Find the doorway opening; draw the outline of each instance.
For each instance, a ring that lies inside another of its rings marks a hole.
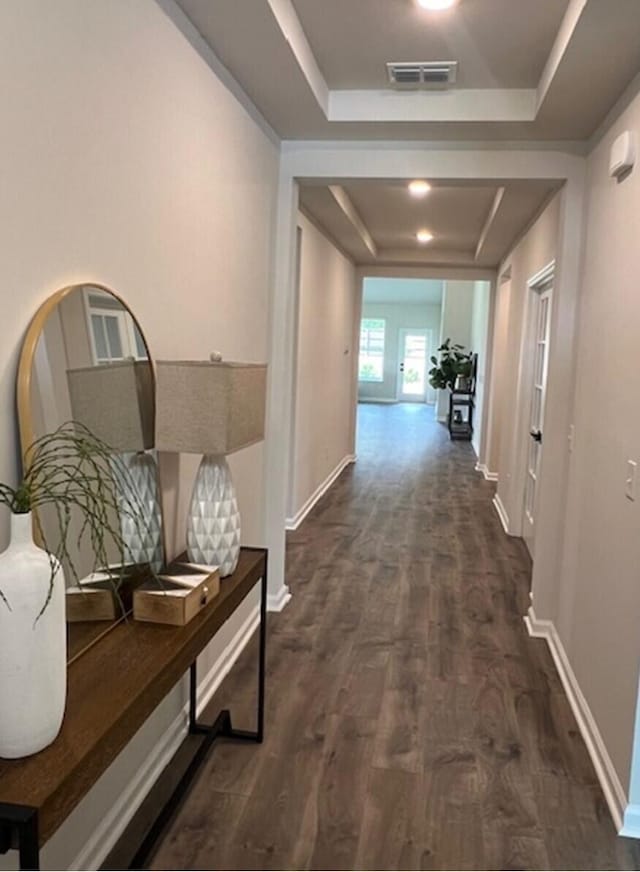
[[[477,355],[472,397],[467,401],[473,405],[474,428],[467,435],[478,458],[480,454],[485,422],[485,384],[489,350],[489,325],[491,310],[491,283],[487,281],[423,278],[394,278],[373,276],[363,278],[358,369],[358,404],[409,404],[423,407],[422,420],[445,425],[449,418],[449,395],[453,382],[446,387],[432,385],[432,370],[440,364],[440,346],[447,340],[466,354]],[[372,415],[360,415],[361,421],[366,422]],[[406,419],[401,416],[390,416],[396,422]]]
[[[419,403],[434,407],[437,399],[436,392],[429,384],[430,359],[436,352],[441,328],[444,281],[432,279],[367,277],[363,281],[358,370],[358,402],[363,403]]]
[[[398,346],[399,352],[398,380],[396,393],[399,402],[414,402],[427,403],[429,361],[435,350],[432,337],[433,331],[424,329],[400,328]]]

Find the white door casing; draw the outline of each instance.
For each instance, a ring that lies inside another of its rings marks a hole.
[[[527,442],[523,515],[523,536],[532,557],[534,556],[538,484],[542,461],[544,438],[544,423],[549,354],[549,343],[553,289],[553,271],[534,285],[530,285],[531,300],[530,343],[532,361],[529,421],[529,426],[525,436]]]

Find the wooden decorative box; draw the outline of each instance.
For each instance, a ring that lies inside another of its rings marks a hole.
[[[220,587],[219,568],[175,561],[161,574],[145,582],[134,591],[133,600],[133,616],[135,620],[179,626],[184,626],[191,620],[218,595]]]
[[[67,621],[72,623],[90,621],[112,621],[120,618],[131,610],[133,599],[133,590],[149,573],[148,567],[133,566],[124,568],[122,580],[119,579],[120,567],[112,567],[110,571],[97,571],[83,579],[75,586],[66,589],[66,613]]]

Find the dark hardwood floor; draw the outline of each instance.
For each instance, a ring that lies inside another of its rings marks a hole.
[[[594,771],[544,641],[528,638],[522,619],[528,607],[530,566],[522,542],[505,537],[491,503],[495,488],[474,471],[474,457],[469,444],[453,443],[425,406],[361,406],[359,413],[358,463],[346,471],[288,543],[287,577],[294,599],[282,614],[269,616],[267,738],[261,748],[219,742],[152,861],[153,869],[638,869],[637,844],[617,838]],[[213,702],[214,710],[229,702],[236,720],[250,721],[254,704],[256,640],[239,660]]]

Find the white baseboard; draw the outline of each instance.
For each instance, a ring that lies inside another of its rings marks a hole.
[[[492,482],[498,482],[498,473],[494,473],[489,471],[486,464],[482,464],[478,462],[475,467],[476,471],[481,472],[486,480]]]
[[[293,517],[286,519],[286,530],[293,531],[297,529],[316,504],[329,489],[344,470],[349,465],[356,462],[356,455],[346,455],[336,467],[320,485]]]
[[[363,404],[397,404],[399,400],[390,398],[362,398],[362,397],[358,399],[358,403]]]
[[[108,812],[70,866],[71,870],[98,869],[113,848],[158,778],[186,736],[188,725],[188,702],[166,732],[152,750],[119,797],[117,802]],[[259,606],[255,606],[232,639],[200,682],[198,690],[198,712],[206,706],[244,649],[259,623]]]
[[[292,595],[288,586],[283,584],[277,593],[268,595],[267,606],[269,612],[282,612],[291,599]]]
[[[561,640],[553,621],[537,619],[532,606],[524,620],[530,636],[546,640],[582,736],[590,756],[603,791],[616,829],[622,835],[627,835],[623,828],[623,816],[626,828],[628,815],[624,813],[627,806],[627,799],[595,720],[574,673]],[[634,833],[627,833],[636,837],[640,834],[640,815],[637,807],[630,806],[627,810],[629,816],[629,827],[634,827]]]
[[[507,535],[510,535],[509,524],[509,518],[501,499],[499,495],[496,493],[493,500],[493,504],[496,510],[502,524],[504,530]]]

